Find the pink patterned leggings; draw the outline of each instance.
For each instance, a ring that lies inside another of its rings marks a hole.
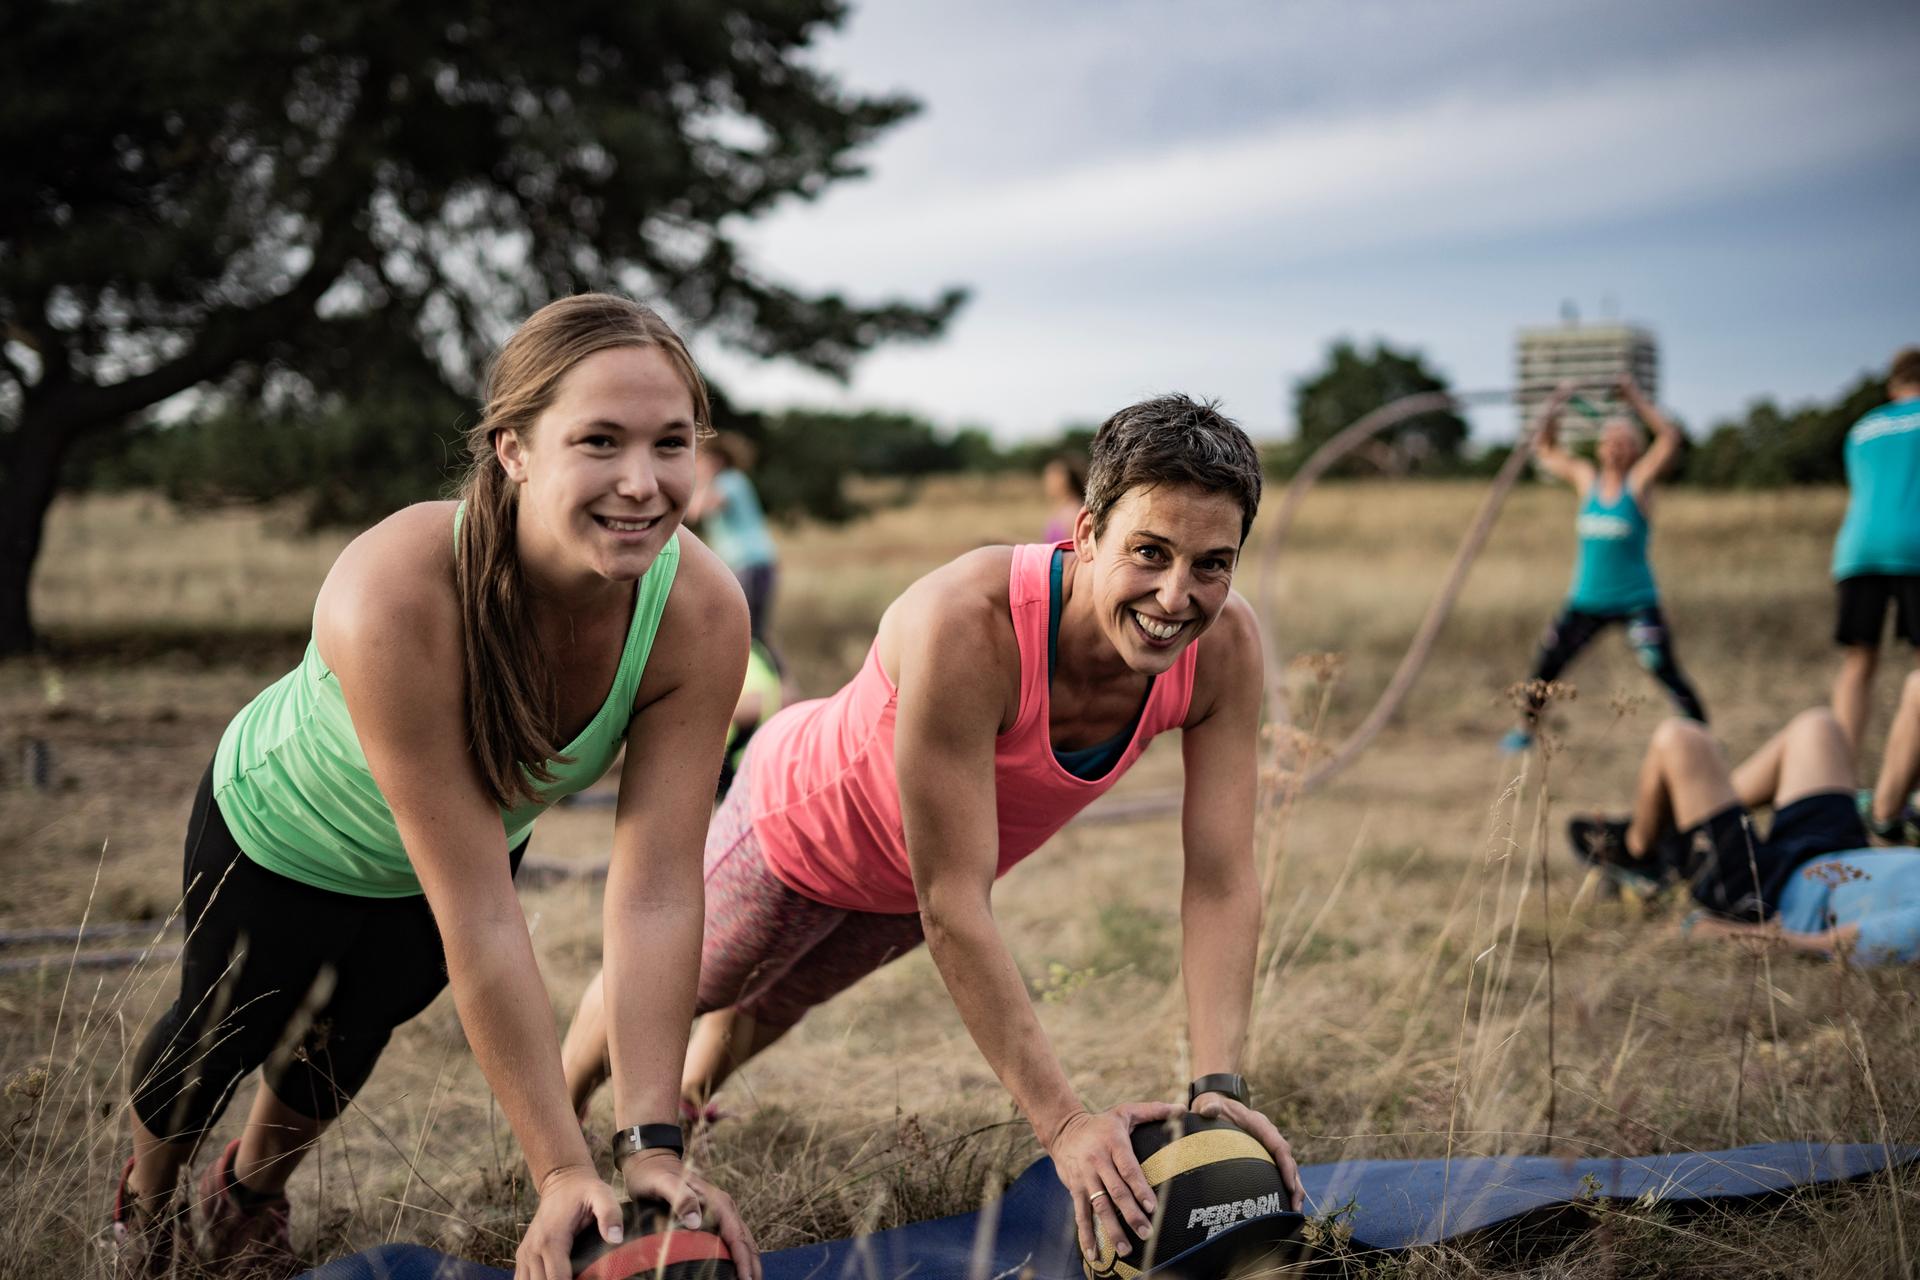
[[[700,1013],[736,1006],[762,1027],[785,1029],[797,1024],[808,1010],[830,999],[861,978],[923,943],[919,915],[867,913],[828,906],[802,896],[779,880],[767,866],[750,821],[750,770],[744,762],[724,800],[711,819],[705,849],[705,928],[698,996]]]

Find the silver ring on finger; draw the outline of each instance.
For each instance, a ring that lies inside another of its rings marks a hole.
[[[1092,1194],[1088,1198],[1088,1204],[1091,1206],[1098,1202],[1101,1198],[1110,1198],[1109,1193],[1105,1189]]]

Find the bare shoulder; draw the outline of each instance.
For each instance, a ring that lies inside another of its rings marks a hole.
[[[904,644],[935,652],[970,652],[977,660],[982,642],[1013,645],[1010,597],[1012,547],[998,546],[973,550],[926,574],[906,589],[884,613],[879,633],[883,659],[887,659],[890,672],[897,670],[894,661]]]
[[[1233,591],[1218,618],[1198,640],[1194,690],[1188,724],[1195,724],[1220,706],[1241,704],[1249,699],[1258,700],[1264,693],[1264,649],[1257,612],[1241,594]]]
[[[460,648],[460,609],[454,581],[453,501],[420,503],[387,517],[355,538],[337,558],[320,591],[315,607],[315,634],[323,658],[333,667],[367,648],[431,653]]]
[[[679,531],[680,556],[670,594],[664,608],[638,696],[641,703],[704,673],[731,684],[729,698],[738,691],[739,674],[744,667],[749,631],[748,607],[737,579],[725,563],[689,529]]]

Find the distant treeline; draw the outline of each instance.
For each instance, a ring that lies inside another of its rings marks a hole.
[[[449,398],[357,404],[329,412],[234,412],[194,418],[111,438],[110,448],[76,450],[66,474],[72,488],[155,488],[187,506],[206,506],[302,499],[311,525],[366,523],[407,503],[446,493],[457,480],[463,406]],[[721,397],[715,407],[720,426],[750,438],[761,452],[754,479],[771,514],[844,522],[864,509],[842,483],[849,477],[917,478],[967,472],[1033,473],[1060,451],[1086,451],[1093,425],[1072,425],[1053,437],[1001,446],[980,426],[948,431],[903,412],[800,410],[766,414],[739,411]],[[1688,443],[1672,481],[1709,487],[1757,488],[1842,482],[1845,432],[1861,415],[1885,401],[1884,376],[1870,373],[1833,401],[1785,409],[1766,399]],[[1289,476],[1319,444],[1362,413],[1400,395],[1446,387],[1418,358],[1378,343],[1369,351],[1336,342],[1325,370],[1295,386],[1296,438],[1266,447],[1268,470],[1277,477]],[[1490,475],[1506,460],[1510,444],[1475,450],[1461,419],[1434,413],[1401,426],[1377,451],[1350,464],[1342,474],[1355,479],[1384,472],[1440,477]]]

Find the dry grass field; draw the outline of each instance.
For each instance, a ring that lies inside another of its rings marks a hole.
[[[1259,854],[1272,885],[1247,1075],[1305,1161],[1479,1153],[1643,1154],[1792,1139],[1920,1143],[1920,1020],[1914,976],[1683,939],[1678,905],[1614,900],[1577,874],[1560,833],[1570,811],[1620,805],[1662,703],[1617,636],[1605,639],[1569,674],[1579,696],[1555,708],[1545,750],[1523,760],[1496,753],[1508,698],[1564,588],[1571,555],[1571,498],[1534,486],[1515,493],[1403,714],[1352,769],[1318,792],[1283,799],[1264,826]],[[315,589],[343,538],[295,539],[257,512],[183,518],[157,499],[136,496],[63,502],[53,518],[35,603],[56,644],[50,658],[0,665],[0,928],[143,919],[146,932],[98,946],[146,947],[176,904],[186,807],[223,726],[237,707],[299,656]],[[733,1112],[697,1149],[772,1248],[956,1210],[1036,1154],[920,953],[863,982],[754,1064],[721,1101]],[[1186,1077],[1178,974],[1178,822],[1171,816],[1074,825],[999,886],[995,908],[1061,1055],[1090,1104],[1173,1095]],[[0,1275],[98,1275],[97,1235],[124,1149],[124,1062],[175,980],[164,955],[112,970],[73,967],[70,945],[0,949],[0,962],[47,956],[46,964],[0,976]],[[395,1039],[364,1095],[294,1182],[296,1240],[314,1261],[388,1239],[420,1239],[475,1258],[507,1260],[529,1204],[511,1143],[445,997]],[[1663,495],[1655,554],[1681,656],[1736,755],[1800,707],[1823,701],[1832,665],[1826,559],[1844,495],[1821,492]],[[1363,715],[1405,648],[1482,491],[1471,483],[1326,486],[1311,499],[1278,568],[1276,599],[1255,601],[1284,652],[1289,664],[1296,722],[1335,742]],[[1535,1256],[1472,1247],[1346,1264],[1356,1275],[1908,1275],[1920,1243],[1920,1202],[1910,1172],[1738,1214],[1680,1220],[1646,1208],[1593,1205],[1592,1230],[1562,1251]],[[859,663],[883,606],[916,575],[971,545],[1030,537],[1044,517],[1038,488],[1023,481],[944,483],[849,527],[792,530],[776,626],[804,690],[826,692]],[[526,889],[527,913],[561,1025],[599,956],[597,888],[581,879]],[[536,854],[589,863],[605,856],[609,811],[575,806],[541,820]],[[1178,784],[1178,747],[1164,741],[1123,786],[1145,796]],[[21,760],[28,739],[51,748],[49,786],[29,786]],[[1885,672],[1872,733],[1877,742],[1897,681]]]

